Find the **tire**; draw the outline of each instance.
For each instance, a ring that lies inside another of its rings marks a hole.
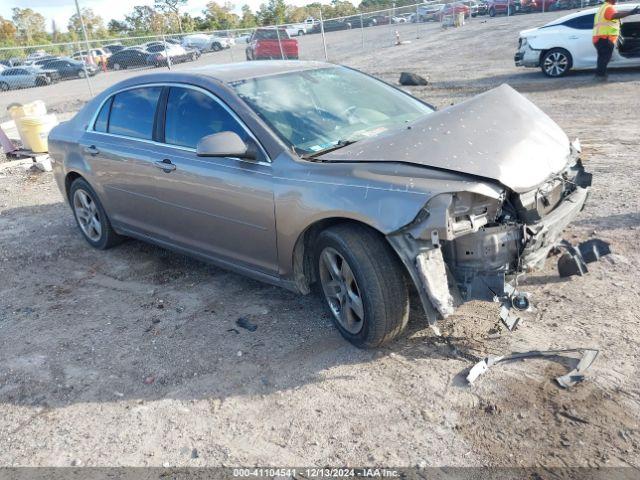
[[[322,232],[318,237],[315,249],[315,263],[318,267],[318,287],[336,326],[345,339],[360,348],[375,348],[381,346],[397,337],[406,327],[409,315],[409,298],[402,265],[396,257],[391,248],[381,236],[367,227],[351,225],[338,225]]]
[[[194,52],[193,55],[192,53],[190,59],[191,61],[195,61],[197,60],[197,56]]]
[[[301,30],[298,31],[298,36],[303,36],[307,33],[305,31]]]
[[[5,82],[0,82],[0,91],[8,91],[10,88],[9,84]]]
[[[211,45],[211,50],[215,52],[221,51],[222,49],[221,43],[215,42]]]
[[[495,8],[490,8],[488,13],[490,17],[494,17],[496,16],[496,12]]]
[[[81,78],[85,78],[86,75],[85,74],[84,70],[80,70],[78,73],[78,77]]]
[[[113,64],[113,69],[115,70],[119,70],[123,69],[123,66],[119,63],[117,62]]]
[[[567,50],[560,48],[553,48],[545,53],[542,57],[540,63],[540,68],[545,75],[552,78],[558,78],[566,75],[572,67],[572,56]]]
[[[105,211],[97,195],[90,185],[83,178],[79,178],[73,181],[69,190],[69,200],[79,229],[86,241],[93,247],[97,249],[104,250],[113,247],[121,242],[124,239],[114,231]]]

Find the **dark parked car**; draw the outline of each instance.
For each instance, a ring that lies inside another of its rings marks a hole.
[[[137,48],[127,48],[110,56],[107,61],[107,67],[114,70],[119,70],[134,67],[149,66],[148,58],[150,54],[148,51]]]
[[[71,207],[80,231],[90,246],[105,250],[129,235],[300,293],[309,293],[316,284],[341,334],[358,347],[376,347],[398,336],[406,327],[410,309],[410,288],[415,290],[429,323],[453,313],[457,303],[476,299],[492,301],[496,296],[513,302],[510,283],[521,273],[540,266],[562,238],[563,230],[585,206],[591,178],[580,163],[578,142],[571,144],[562,129],[527,99],[506,84],[438,112],[431,106],[394,87],[351,69],[326,63],[273,61],[240,63],[137,76],[110,87],[88,102],[73,119],[58,126],[48,136],[56,182]]]
[[[87,75],[92,76],[96,75],[100,71],[98,67],[92,64],[84,65],[83,62],[74,60],[69,58],[58,59],[50,60],[42,65],[42,68],[51,70],[55,70],[59,74],[60,78],[83,78]]]
[[[323,23],[323,27],[325,32],[334,31],[344,30],[352,28],[352,24],[348,22],[341,20],[325,20]],[[321,28],[320,23],[316,23],[312,28],[311,33],[321,33]]]
[[[108,44],[110,45],[105,45],[103,48],[112,54],[116,53],[125,49],[126,47],[120,44]]]

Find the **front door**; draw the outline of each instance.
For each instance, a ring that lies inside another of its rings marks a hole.
[[[272,172],[268,158],[261,152],[257,161],[232,158],[205,158],[196,156],[195,149],[198,142],[203,136],[224,131],[232,131],[248,142],[255,142],[233,114],[210,94],[195,88],[170,87],[167,95],[165,128],[160,134],[163,146],[155,149],[167,166],[167,170],[155,169],[155,179],[158,207],[163,213],[161,221],[163,238],[168,242],[223,261],[250,267],[272,274],[277,273],[277,257]]]

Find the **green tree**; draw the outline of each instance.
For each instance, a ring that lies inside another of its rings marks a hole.
[[[21,8],[16,7],[12,9],[13,14],[12,16],[13,22],[17,30],[18,36],[29,44],[36,42],[42,42],[47,41],[47,37],[45,29],[45,19],[43,15],[34,11],[30,8],[21,9]]]
[[[174,16],[177,21],[179,29],[181,33],[183,32],[182,23],[182,19],[180,13],[180,7],[187,4],[187,0],[155,0],[154,5],[155,9],[167,14]]]
[[[252,28],[257,26],[258,22],[256,15],[254,14],[249,6],[245,4],[241,7],[242,14],[239,27],[244,28]]]
[[[103,21],[101,17],[95,14],[91,8],[82,8],[81,11],[82,19],[88,36],[94,38],[104,36],[105,30]],[[83,35],[82,30],[82,24],[80,18],[77,13],[70,17],[67,27],[69,31],[73,31],[80,37]]]
[[[213,1],[207,3],[206,8],[202,11],[205,16],[205,21],[209,29],[222,30],[226,30],[239,27],[240,19],[236,14],[232,12],[233,8],[234,8],[232,4],[227,2],[223,6]]]
[[[134,6],[132,13],[126,16],[125,17],[125,21],[128,26],[129,30],[136,34],[148,33],[152,31],[152,25],[153,19],[156,13],[151,7],[144,5],[140,6]]]
[[[256,15],[258,19],[259,24],[264,25],[284,24],[286,21],[287,6],[283,0],[268,0],[267,4],[262,3]]]
[[[121,35],[129,31],[129,27],[126,21],[120,21],[112,19],[108,22],[107,29],[110,35]]]

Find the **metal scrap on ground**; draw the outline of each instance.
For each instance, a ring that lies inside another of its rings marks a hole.
[[[541,351],[518,352],[502,356],[488,356],[473,366],[466,377],[469,384],[473,384],[479,376],[483,374],[492,366],[499,363],[524,359],[529,358],[547,358],[561,356],[572,353],[582,353],[582,357],[574,369],[562,376],[556,378],[556,382],[563,388],[568,388],[584,380],[586,371],[593,363],[598,355],[599,351],[595,349],[581,348],[569,349]]]

